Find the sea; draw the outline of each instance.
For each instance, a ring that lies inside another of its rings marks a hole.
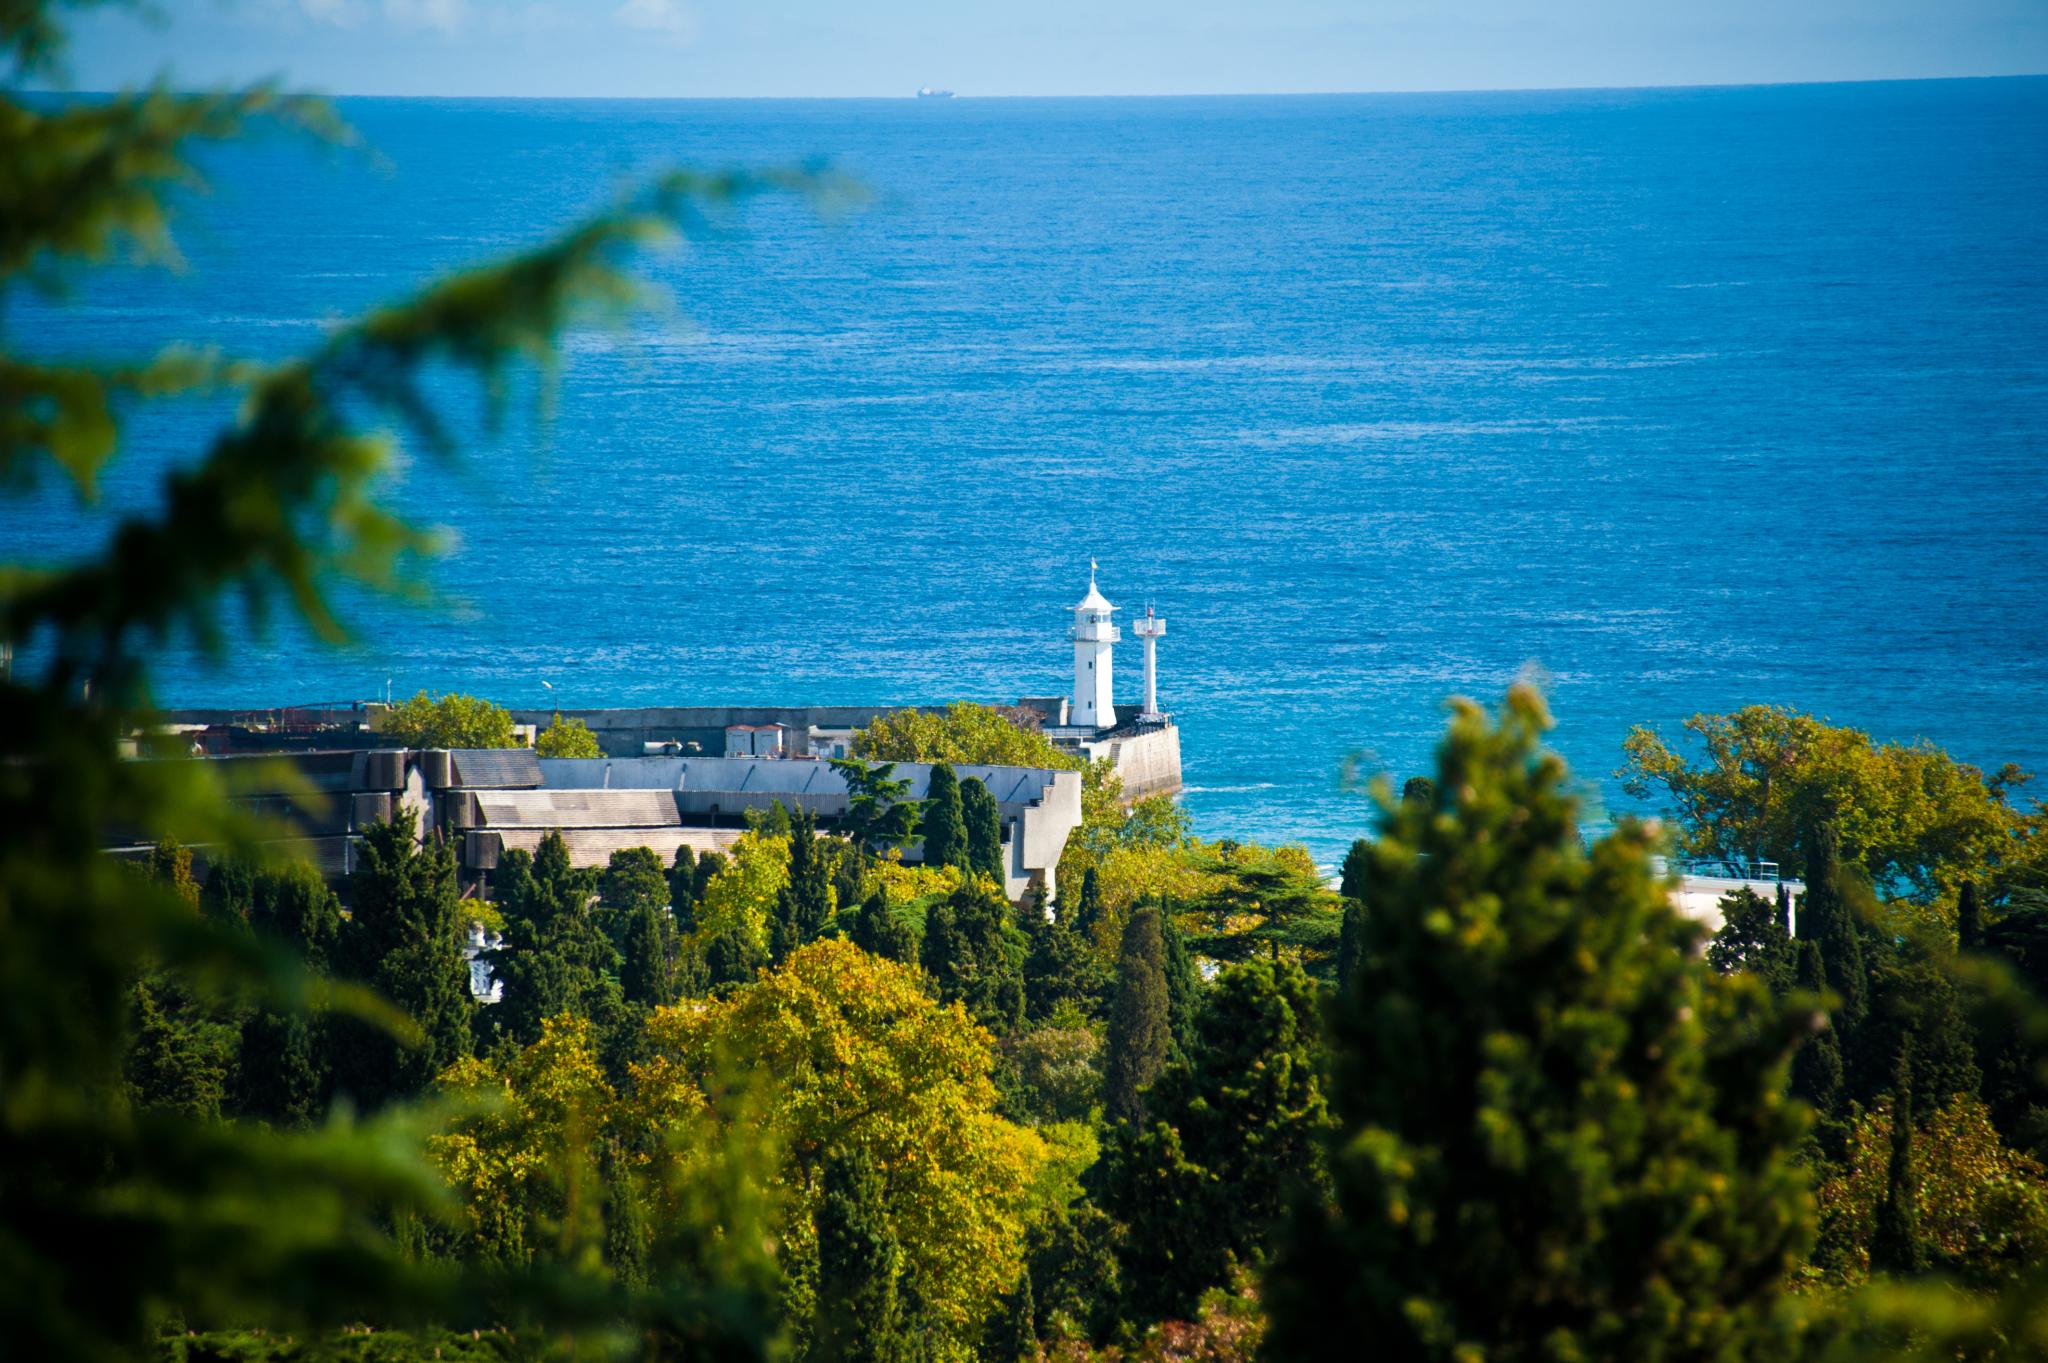
[[[692,214],[687,245],[630,261],[665,299],[621,323],[577,327],[549,386],[514,374],[494,410],[472,384],[438,373],[431,385],[462,448],[451,460],[413,443],[389,497],[451,538],[425,604],[343,593],[352,648],[231,605],[221,652],[167,639],[155,675],[164,703],[264,706],[462,689],[521,706],[1009,701],[1071,686],[1070,613],[1091,573],[1124,614],[1163,615],[1158,698],[1181,727],[1188,809],[1203,836],[1303,841],[1327,864],[1372,823],[1361,776],[1428,771],[1452,695],[1495,703],[1519,677],[1541,683],[1593,821],[1638,808],[1614,777],[1631,725],[1678,737],[1686,717],[1759,702],[1794,706],[1893,740],[1927,739],[1976,764],[2048,767],[2048,78],[1771,87],[1243,98],[688,101],[339,100],[353,145],[276,129],[203,155],[209,186],[176,191],[179,268],[96,270],[57,294],[12,300],[7,343],[19,351],[130,360],[177,341],[267,360],[314,348],[333,325],[462,267],[538,244],[671,169],[829,169],[861,189],[820,202],[774,193]],[[130,415],[126,448],[89,506],[56,481],[0,504],[6,558],[62,563],[148,507],[230,410],[198,398]],[[1137,699],[1141,652],[1129,631],[1117,654],[1119,699]]]

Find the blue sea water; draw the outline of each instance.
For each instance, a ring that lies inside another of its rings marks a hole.
[[[461,541],[432,577],[460,610],[354,603],[364,646],[337,654],[291,629],[236,641],[216,668],[173,646],[158,687],[169,703],[270,703],[461,687],[519,704],[1006,700],[1068,686],[1066,628],[1094,557],[1113,601],[1165,614],[1161,698],[1182,724],[1189,807],[1207,835],[1302,838],[1329,860],[1367,818],[1338,776],[1347,754],[1402,775],[1424,768],[1450,693],[1492,698],[1525,669],[1547,678],[1560,748],[1610,808],[1625,803],[1611,778],[1627,727],[1763,700],[1814,710],[1892,738],[1928,737],[1973,762],[2048,768],[2048,79],[1769,88],[1259,99],[680,102],[342,101],[376,158],[277,136],[210,157],[216,187],[184,205],[185,273],[123,273],[14,313],[15,345],[130,356],[177,337],[267,357],[315,344],[328,324],[458,266],[536,241],[666,164],[773,166],[824,156],[872,190],[866,209],[828,220],[777,202],[740,211],[687,251],[648,262],[677,304],[618,333],[573,336],[544,442],[522,420],[476,439],[460,468],[415,460],[398,499]],[[217,412],[199,403],[139,420],[105,504],[139,508]],[[0,510],[8,554],[60,559],[89,542],[95,519],[50,493]],[[1136,696],[1136,641],[1120,648],[1121,694]]]

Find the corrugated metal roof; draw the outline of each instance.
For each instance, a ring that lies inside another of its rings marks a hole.
[[[666,790],[608,789],[586,790],[550,790],[480,791],[474,794],[484,826],[491,829],[518,828],[621,828],[676,825],[680,818],[674,794]]]
[[[537,756],[532,750],[521,748],[497,750],[456,750],[451,753],[455,786],[470,789],[497,789],[538,788],[543,784]]]
[[[845,797],[845,779],[826,761],[733,757],[550,759],[539,764],[549,790],[642,789],[683,790],[701,799],[713,799],[719,792],[769,796]],[[1031,804],[1044,798],[1057,774],[1054,770],[1000,766],[961,765],[954,768],[960,779],[979,778],[1001,805]],[[923,799],[929,790],[930,764],[898,763],[895,775],[909,782],[908,798]]]

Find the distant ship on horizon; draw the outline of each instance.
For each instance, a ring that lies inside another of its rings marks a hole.
[[[930,99],[951,99],[955,97],[953,91],[926,86],[918,89],[916,96],[919,100]]]

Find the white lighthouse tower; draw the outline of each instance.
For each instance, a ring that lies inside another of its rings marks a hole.
[[[1156,649],[1158,640],[1166,631],[1166,619],[1155,615],[1152,608],[1147,606],[1144,616],[1133,621],[1132,632],[1144,642],[1144,686],[1143,703],[1139,718],[1141,724],[1164,723],[1165,717],[1158,708],[1156,686]]]
[[[1074,683],[1073,704],[1069,722],[1076,727],[1111,728],[1116,724],[1112,686],[1112,651],[1121,634],[1111,618],[1115,608],[1100,593],[1095,581],[1095,565],[1092,560],[1088,593],[1075,607],[1075,620],[1071,636],[1074,644]]]

